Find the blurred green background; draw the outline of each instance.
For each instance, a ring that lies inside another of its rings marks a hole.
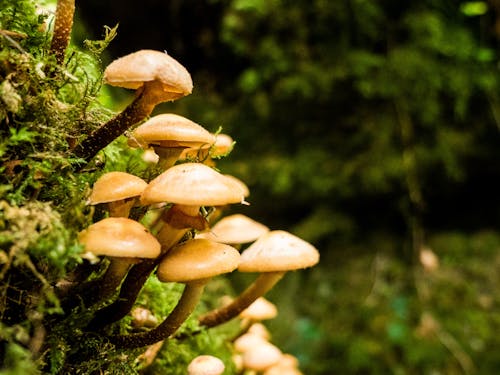
[[[321,263],[313,269],[287,275],[267,297],[279,306],[280,316],[267,324],[278,347],[299,357],[304,374],[499,374],[500,282],[500,207],[497,197],[500,186],[500,73],[499,69],[500,1],[294,0],[169,0],[115,1],[77,0],[77,16],[86,32],[75,33],[75,46],[83,45],[82,36],[100,40],[104,27],[119,24],[118,35],[108,48],[107,61],[143,48],[166,50],[190,70],[195,84],[194,94],[175,103],[162,105],[156,112],[174,112],[186,116],[214,132],[220,127],[237,142],[232,154],[218,163],[221,170],[241,178],[251,189],[250,206],[232,208],[276,229],[285,229],[314,244],[321,252]],[[122,89],[110,89],[104,99],[122,109],[131,94]]]

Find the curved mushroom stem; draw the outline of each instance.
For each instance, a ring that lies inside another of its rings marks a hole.
[[[57,64],[62,65],[64,61],[65,52],[69,44],[75,9],[75,0],[57,0],[54,29],[50,50],[50,53],[55,55]]]
[[[199,324],[208,328],[214,327],[224,323],[236,317],[256,300],[265,294],[283,277],[286,272],[268,272],[260,274],[258,278],[244,291],[229,304],[218,309],[209,312],[199,318]]]
[[[110,257],[110,263],[103,277],[99,280],[99,284],[98,291],[96,295],[92,300],[96,302],[106,300],[114,293],[121,283],[132,265],[137,262],[138,259],[134,258],[126,258]]]
[[[169,147],[153,146],[155,152],[159,157],[158,165],[160,166],[162,170],[166,170],[175,164],[180,157],[182,153],[187,147]]]
[[[165,339],[173,335],[182,324],[191,314],[195,308],[203,292],[205,286],[209,279],[202,279],[186,283],[185,287],[182,295],[175,308],[162,323],[155,328],[147,332],[125,335],[118,335],[110,337],[110,341],[120,348],[136,348],[153,344],[157,342]]]
[[[95,130],[84,140],[76,146],[73,152],[77,157],[82,158],[88,162],[102,149],[127,130],[131,126],[143,120],[150,115],[157,104],[169,100],[173,100],[179,97],[173,94],[169,97],[163,90],[161,83],[154,81],[148,81],[138,90],[135,98],[123,111]]]

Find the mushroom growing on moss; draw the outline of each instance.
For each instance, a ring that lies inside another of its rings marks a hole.
[[[242,214],[234,214],[222,218],[208,231],[197,234],[197,238],[206,238],[218,242],[234,245],[249,243],[255,241],[261,236],[269,231],[268,227]]]
[[[189,364],[187,368],[187,375],[220,375],[224,373],[225,367],[224,363],[218,358],[214,356],[208,355],[200,355],[192,360]]]
[[[88,202],[91,205],[107,203],[110,217],[128,217],[130,210],[134,204],[136,198],[140,196],[142,192],[147,186],[147,182],[136,176],[125,172],[114,171],[103,174],[94,184]]]
[[[156,106],[161,103],[178,99],[191,93],[193,85],[189,72],[177,61],[164,52],[152,50],[141,50],[115,60],[105,69],[104,76],[105,82],[111,85],[137,90],[135,99],[119,114],[95,130],[74,149],[75,155],[88,161],[98,152],[123,133],[131,126],[138,123],[148,117]]]
[[[215,141],[215,137],[200,125],[182,116],[170,113],[157,115],[151,118],[142,124],[133,131],[129,140],[129,145],[133,147],[139,146],[145,149],[152,147],[159,158],[159,162],[162,168],[166,169],[174,164],[185,149],[192,147],[201,147],[205,145],[212,145]]]
[[[227,305],[207,313],[199,319],[201,325],[208,327],[213,327],[228,321],[237,316],[257,299],[269,291],[284,275],[288,271],[296,270],[314,266],[319,260],[319,252],[312,245],[288,232],[280,230],[274,230],[263,235],[242,253],[238,272],[256,272],[260,273],[259,277],[242,293]]]
[[[110,263],[103,277],[99,282],[99,291],[92,300],[102,300],[108,298],[116,289],[132,264],[139,262],[142,258],[156,258],[160,253],[161,246],[154,236],[141,224],[131,219],[119,217],[110,217],[91,225],[87,228],[79,233],[78,238],[79,242],[83,245],[85,250],[97,256],[103,255],[108,257]]]
[[[231,272],[238,267],[240,256],[239,252],[231,246],[202,239],[193,239],[178,245],[166,254],[159,265],[157,272],[158,279],[163,282],[176,282],[185,283],[185,287],[182,295],[175,308],[160,325],[150,331],[134,334],[113,336],[110,340],[120,347],[139,347],[149,345],[167,338],[174,334],[181,325],[189,316],[196,306],[207,282],[212,278],[218,275]]]

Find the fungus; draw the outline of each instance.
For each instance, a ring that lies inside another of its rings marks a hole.
[[[242,214],[233,214],[220,219],[209,231],[197,234],[197,238],[206,238],[218,242],[234,245],[249,243],[256,240],[265,233],[269,231],[268,227]]]
[[[218,358],[214,356],[208,355],[200,355],[192,360],[187,367],[188,375],[220,375],[224,373],[225,367],[224,363]]]
[[[91,225],[87,228],[79,233],[78,238],[79,242],[84,246],[85,250],[97,256],[104,255],[109,258],[110,263],[102,279],[99,283],[98,299],[105,299],[115,290],[122,280],[131,265],[137,262],[142,258],[156,258],[160,253],[160,244],[153,235],[149,233],[143,225],[131,219],[119,217],[110,217]]]
[[[181,297],[176,306],[160,325],[150,331],[134,334],[113,336],[110,340],[119,347],[126,347],[131,348],[149,345],[167,338],[174,334],[181,325],[189,316],[196,306],[207,282],[213,277],[222,274],[231,272],[238,267],[240,256],[239,252],[231,246],[202,239],[193,239],[178,245],[163,257],[157,271],[158,279],[163,282],[178,282],[185,283],[185,287]]]
[[[128,143],[133,147],[139,146],[145,149],[151,146],[159,157],[159,162],[164,169],[166,169],[174,164],[185,149],[192,147],[201,147],[205,145],[212,145],[215,141],[215,137],[209,132],[201,126],[185,117],[170,113],[168,114],[161,114],[153,117],[148,120],[135,129],[132,133]]]
[[[130,210],[136,200],[132,198],[138,198],[147,185],[147,182],[136,176],[128,173],[115,171],[103,174],[94,184],[88,203],[92,205],[107,203],[110,217],[128,217]]]
[[[263,371],[275,364],[279,361],[282,356],[281,350],[274,345],[268,342],[263,341],[262,343],[251,348],[243,353],[243,366],[245,369],[257,371]]]
[[[100,150],[126,131],[129,127],[143,120],[152,113],[155,106],[163,102],[176,100],[191,93],[193,86],[190,74],[181,64],[166,53],[153,50],[140,50],[115,60],[105,69],[104,76],[105,82],[111,85],[137,90],[135,99],[123,111],[94,131],[73,150],[75,155],[88,161]]]
[[[314,266],[319,260],[319,252],[312,245],[288,232],[276,229],[265,234],[243,251],[238,271],[243,272],[256,272],[260,273],[259,277],[244,291],[229,304],[204,315],[199,319],[200,325],[208,327],[213,327],[228,321],[239,314],[257,299],[266,293],[283,277],[285,272]]]
[[[51,42],[50,53],[54,55],[58,65],[62,65],[65,57],[65,52],[69,44],[73,24],[73,20],[75,9],[75,0],[58,0],[56,8],[54,28],[52,40]]]
[[[243,353],[263,343],[268,342],[268,340],[262,336],[258,335],[254,333],[245,333],[233,341],[234,348],[238,353]]]
[[[157,237],[165,250],[177,242],[189,228],[204,230],[207,226],[206,220],[199,215],[200,206],[211,206],[224,205],[232,203],[240,203],[245,201],[240,186],[213,169],[200,163],[184,163],[170,168],[151,181],[141,195],[141,204],[145,205],[166,202],[174,204],[162,217],[164,224]]]

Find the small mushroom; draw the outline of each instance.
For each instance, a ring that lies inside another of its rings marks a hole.
[[[269,231],[268,227],[242,214],[234,214],[221,218],[209,231],[197,234],[196,238],[206,238],[218,242],[234,245],[238,245],[252,242],[256,240],[265,233]]]
[[[116,289],[132,264],[139,262],[143,258],[156,258],[160,253],[160,244],[153,235],[149,233],[143,225],[131,219],[119,217],[110,217],[93,224],[79,233],[78,238],[79,242],[84,246],[85,250],[97,256],[104,255],[109,258],[110,263],[101,281],[99,281],[99,291],[97,294],[97,300],[102,300],[108,298]]]
[[[214,356],[208,355],[200,355],[192,360],[187,367],[188,375],[220,375],[224,373],[225,367],[224,363],[218,358]]]
[[[178,99],[191,93],[193,85],[189,72],[177,61],[164,52],[152,50],[140,50],[115,60],[105,69],[104,76],[105,82],[111,85],[137,90],[135,99],[119,114],[92,132],[86,139],[76,146],[74,150],[75,155],[88,161],[100,150],[126,131],[129,127],[140,122],[149,116],[157,105],[161,103]]]
[[[257,299],[269,291],[284,275],[288,271],[296,270],[314,266],[319,260],[319,252],[312,245],[288,232],[276,229],[265,234],[243,251],[238,271],[243,272],[256,272],[260,273],[259,277],[242,293],[227,305],[207,313],[199,318],[200,326],[213,327],[228,321],[237,316]]]
[[[251,348],[243,353],[243,366],[245,369],[257,371],[263,371],[275,364],[281,359],[282,353],[280,349],[274,345],[268,342],[263,341],[262,343]]]
[[[181,297],[173,311],[168,315],[162,323],[155,328],[147,332],[127,335],[120,335],[111,337],[111,341],[119,347],[126,347],[131,348],[145,346],[166,339],[175,333],[180,326],[189,316],[195,308],[207,282],[215,276],[233,271],[238,267],[240,256],[239,252],[231,246],[202,239],[192,239],[176,246],[162,259],[156,274],[161,282],[178,282],[185,283],[185,288]]]
[[[159,162],[164,170],[175,164],[179,158],[183,151],[191,147],[211,146],[215,141],[215,137],[200,125],[182,116],[170,113],[166,113],[152,117],[135,129],[132,133],[128,143],[131,147],[135,147],[139,146],[145,149],[152,147],[159,158]]]
[[[88,200],[89,205],[94,205],[107,203],[110,217],[128,217],[130,210],[134,204],[136,198],[138,198],[147,185],[147,182],[136,176],[128,173],[115,171],[103,174],[94,184],[91,194]]]

